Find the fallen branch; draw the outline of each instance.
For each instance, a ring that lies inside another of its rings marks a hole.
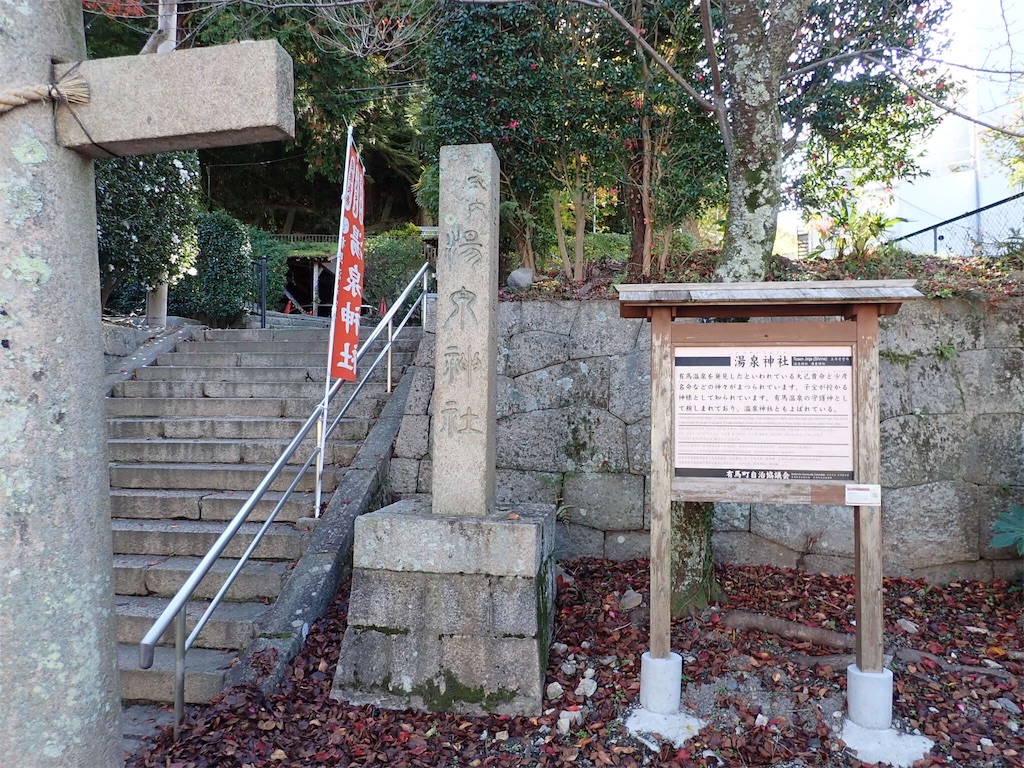
[[[1000,668],[992,668],[970,665],[952,664],[933,654],[908,648],[902,648],[894,651],[894,656],[907,663],[920,663],[925,660],[933,662],[945,672],[963,675],[986,675],[1006,679],[1011,676],[1007,670]],[[799,653],[789,653],[785,658],[804,667],[815,668],[822,666],[828,666],[837,669],[842,669],[855,662],[856,658],[854,654],[839,654],[816,656]]]
[[[944,671],[959,674],[977,674],[998,677],[1004,679],[1010,677],[1010,673],[1005,669],[970,665],[954,664],[947,662],[941,657],[931,653],[910,648],[900,648],[895,653],[896,657],[903,661],[910,663],[920,663],[926,660],[934,663]]]
[[[764,631],[782,637],[845,650],[853,650],[855,646],[855,636],[818,627],[812,627],[788,620],[746,611],[736,610],[721,614],[722,625],[735,629]]]
[[[855,663],[856,658],[854,654],[835,654],[819,656],[812,656],[800,653],[791,653],[786,655],[786,658],[802,666],[810,668],[815,668],[821,666],[827,666],[837,669],[844,669],[851,664]]]

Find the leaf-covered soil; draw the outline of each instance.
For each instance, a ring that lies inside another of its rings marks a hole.
[[[918,290],[928,297],[965,297],[995,301],[1008,296],[1024,296],[1024,258],[1019,254],[997,258],[976,256],[948,257],[917,255],[897,249],[864,259],[837,259],[815,258],[792,260],[779,256],[772,257],[766,281],[916,279]],[[613,298],[617,296],[612,286],[619,283],[699,283],[715,281],[715,271],[720,259],[720,251],[709,250],[670,256],[665,272],[652,275],[631,275],[625,262],[607,259],[588,262],[584,281],[577,283],[568,280],[556,270],[537,274],[532,288],[521,292],[501,289],[503,300],[546,299],[586,299]]]
[[[638,698],[640,656],[647,648],[647,561],[574,560],[561,564],[555,634],[545,684],[559,683],[562,691],[537,717],[482,717],[383,710],[344,705],[328,698],[346,619],[347,587],[342,589],[328,614],[315,625],[280,687],[266,697],[253,688],[235,688],[190,716],[176,745],[167,732],[128,766],[172,768],[292,766],[469,766],[575,766],[586,768],[609,766],[859,766],[840,739],[847,658],[835,655],[836,649],[755,629],[731,630],[730,619],[742,610],[785,620],[796,636],[804,626],[825,629],[821,637],[854,632],[854,579],[769,567],[725,566],[716,573],[722,592],[717,606],[674,621],[672,647],[684,657],[684,703],[708,724],[680,750],[653,733],[637,740],[626,732],[622,721]],[[895,727],[929,736],[937,745],[918,766],[1024,767],[1024,633],[1021,626],[1022,592],[1020,585],[963,581],[937,587],[915,579],[885,580],[885,638],[896,678]],[[587,676],[598,683],[591,696],[576,692]],[[558,727],[562,711],[578,713],[579,722]]]

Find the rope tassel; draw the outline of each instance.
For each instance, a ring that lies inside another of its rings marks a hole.
[[[70,72],[56,82],[45,85],[29,86],[0,91],[0,114],[10,111],[18,107],[35,102],[50,100],[57,103],[70,104],[84,104],[90,101],[90,93],[88,83],[81,75]]]

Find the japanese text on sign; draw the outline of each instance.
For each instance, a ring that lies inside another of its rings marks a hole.
[[[332,317],[332,335],[329,378],[340,378],[351,381],[356,379],[356,357],[358,350],[364,271],[364,170],[350,135],[342,200],[342,208],[338,248],[334,303]]]
[[[676,347],[674,374],[675,447],[675,475],[681,477],[725,478],[739,480],[853,480],[853,405],[852,346]]]

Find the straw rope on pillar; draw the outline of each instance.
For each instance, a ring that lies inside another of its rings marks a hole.
[[[65,104],[84,104],[89,102],[90,94],[88,85],[84,78],[70,72],[55,83],[16,87],[8,89],[0,89],[0,114],[8,112],[19,107],[37,102],[48,101]]]

